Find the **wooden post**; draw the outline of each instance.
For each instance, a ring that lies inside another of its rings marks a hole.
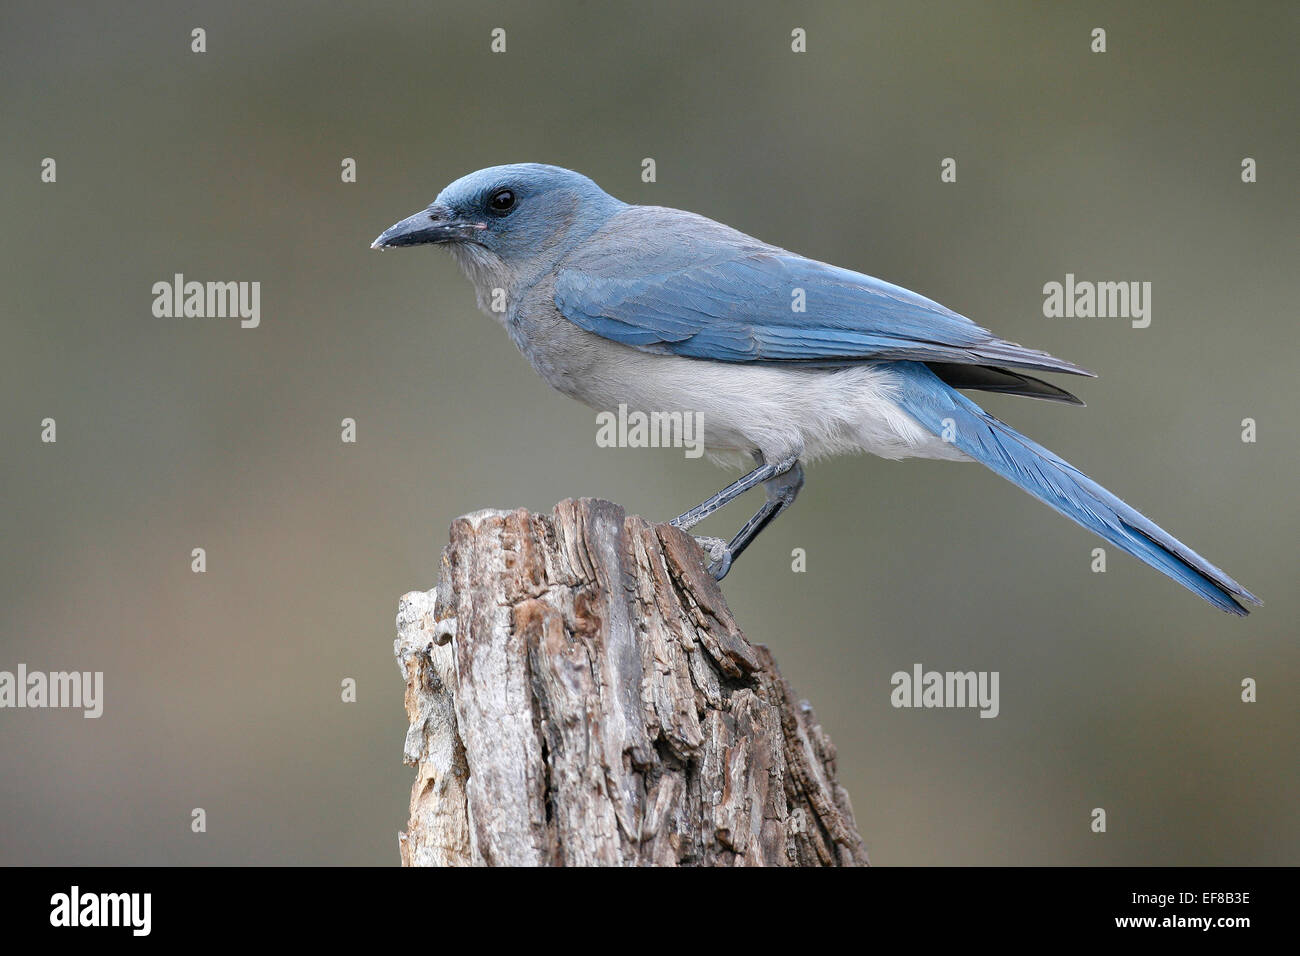
[[[605,500],[561,501],[550,515],[484,510],[453,522],[437,588],[401,598],[395,654],[407,684],[406,762],[417,768],[407,831],[399,835],[403,865],[858,865],[868,863],[846,793],[835,780],[835,751],[807,703],[796,701],[766,648],[744,639],[692,537],[666,524],[654,525]]]

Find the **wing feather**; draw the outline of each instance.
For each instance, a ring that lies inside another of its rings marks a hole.
[[[689,256],[678,268],[671,251],[660,250],[645,263],[634,251],[624,259],[603,248],[598,256],[566,262],[557,277],[554,293],[556,307],[569,321],[594,334],[641,349],[717,361],[835,366],[874,360],[902,360],[1002,366],[1092,376],[1085,368],[998,338],[967,318],[913,292],[872,277],[748,241],[727,247],[731,230],[694,238],[682,248]],[[628,274],[626,263],[642,261],[648,274]]]

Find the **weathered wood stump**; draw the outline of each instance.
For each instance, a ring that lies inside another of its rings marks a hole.
[[[453,522],[436,589],[406,594],[400,602],[395,652],[407,685],[406,763],[417,767],[407,831],[399,837],[403,865],[856,865],[868,862],[846,793],[835,780],[835,751],[807,704],[796,701],[765,646],[749,644],[737,626],[693,538],[668,524],[654,525],[603,499],[561,501],[550,515],[484,510]]]

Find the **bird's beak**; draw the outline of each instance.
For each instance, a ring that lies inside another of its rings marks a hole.
[[[459,218],[447,207],[435,203],[426,209],[397,223],[379,235],[371,245],[371,249],[377,249],[433,243],[444,243],[468,240],[478,232],[486,229],[486,224],[467,221]]]

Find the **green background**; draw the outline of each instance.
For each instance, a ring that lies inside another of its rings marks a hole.
[[[496,163],[540,160],[582,170],[623,200],[688,208],[800,253],[879,276],[933,297],[1011,339],[1081,363],[1103,376],[1077,385],[1086,410],[989,395],[986,406],[1080,467],[1228,571],[1268,603],[1246,621],[1229,618],[1113,548],[1105,575],[1088,570],[1097,540],[977,465],[847,458],[812,466],[804,496],[740,561],[724,589],[750,639],[765,643],[829,732],[874,863],[1299,864],[1297,652],[1297,88],[1295,4],[538,3],[153,3],[90,5],[7,2],[0,12],[2,394],[0,668],[104,670],[106,714],[0,710],[0,863],[395,863],[413,771],[402,765],[403,685],[390,655],[398,595],[432,586],[449,521],[479,507],[547,509],[564,496],[599,495],[661,520],[708,496],[731,476],[677,451],[597,449],[593,412],[547,390],[497,326],[474,310],[472,290],[447,256],[429,249],[373,254],[368,242],[465,172]],[[1001,715],[892,709],[889,676],[913,666],[1001,672]],[[151,286],[178,271],[193,279],[261,281],[263,321],[153,318]],[[1151,328],[1115,319],[1044,319],[1042,285],[1077,278],[1152,282]],[[748,500],[700,529],[725,535],[748,515]],[[1259,680],[1259,703],[1239,702],[1242,678]],[[340,443],[341,418],[358,420],[358,444]],[[1108,833],[1089,832],[1091,808],[1108,810]],[[1259,183],[1240,182],[1242,157],[1258,160]],[[958,183],[939,182],[942,158],[957,158]],[[358,183],[339,182],[342,158],[358,160]],[[488,51],[493,27],[507,29],[507,54]],[[40,443],[42,418],[58,420],[58,443]],[[190,572],[191,548],[207,549],[208,573]],[[191,808],[207,810],[208,833],[190,833]],[[1090,53],[1090,30],[1107,29],[1108,52]],[[807,29],[808,53],[789,51],[793,27]],[[358,703],[339,702],[344,677],[358,681]],[[58,183],[39,182],[45,156],[57,159]],[[193,27],[207,29],[207,53],[189,51]],[[808,572],[790,573],[794,547],[808,550]],[[642,158],[657,160],[658,182],[641,183]],[[1244,417],[1258,421],[1258,443],[1240,441]]]

